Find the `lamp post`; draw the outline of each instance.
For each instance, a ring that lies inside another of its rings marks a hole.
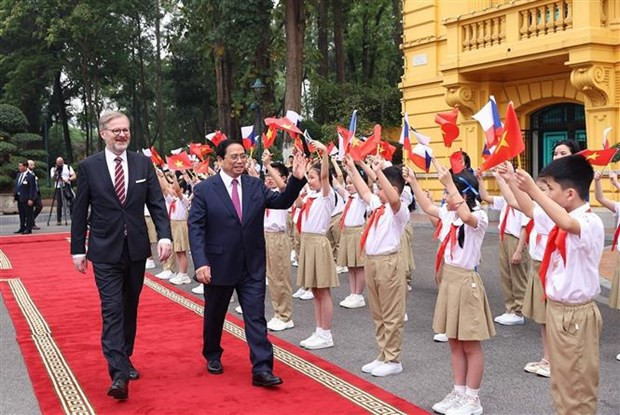
[[[251,87],[253,89],[255,97],[255,101],[252,105],[251,108],[255,110],[257,114],[256,128],[258,144],[257,151],[258,163],[260,170],[260,174],[261,180],[264,179],[264,173],[262,163],[262,127],[261,104],[262,96],[266,87],[258,77],[254,83]]]

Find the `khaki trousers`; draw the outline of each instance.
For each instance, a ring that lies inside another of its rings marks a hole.
[[[561,415],[577,415],[595,414],[597,406],[600,361],[599,356],[599,343],[602,321],[599,309],[593,301],[579,305],[570,305],[548,300],[547,306],[546,323],[551,373],[551,390],[557,413]]]
[[[516,265],[511,264],[510,261],[518,245],[518,238],[505,233],[504,241],[500,241],[499,253],[500,277],[501,287],[505,302],[505,308],[508,313],[513,312],[520,315],[527,285],[529,263],[530,263],[528,250],[524,248],[520,264]]]
[[[290,244],[288,236],[285,232],[265,232],[266,250],[266,271],[268,283],[268,289],[272,303],[275,317],[285,322],[290,321],[292,314],[292,294],[291,277]]]
[[[378,360],[385,362],[392,361],[400,361],[404,323],[404,317],[406,310],[406,281],[400,253],[395,253],[386,255],[367,256],[364,268],[367,287],[370,311],[375,325],[375,334],[379,350]]]
[[[339,225],[342,214],[341,213],[332,217],[330,221],[330,225],[326,234],[326,236],[330,244],[334,258],[339,257],[337,252],[340,238],[340,225]]]

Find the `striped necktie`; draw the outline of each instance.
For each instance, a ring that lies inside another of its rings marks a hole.
[[[122,157],[117,157],[113,160],[116,162],[115,171],[115,182],[114,184],[115,188],[115,192],[119,201],[121,205],[124,205],[126,200],[125,183],[124,172],[122,164]]]

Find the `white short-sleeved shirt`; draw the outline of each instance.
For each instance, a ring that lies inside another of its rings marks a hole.
[[[365,251],[367,255],[382,255],[394,253],[400,251],[400,244],[401,236],[409,219],[409,213],[407,207],[401,202],[399,211],[395,214],[389,204],[385,204],[385,209],[383,213],[376,224],[373,224],[368,233],[365,245]],[[372,195],[369,206],[373,210],[379,208],[382,204],[378,195]]]
[[[446,204],[439,209],[439,214],[442,226],[439,236],[439,240],[443,242],[445,238],[449,237],[450,226],[453,224],[459,227],[463,224],[465,234],[464,243],[462,249],[458,243],[458,232],[457,235],[457,246],[452,249],[449,241],[444,254],[444,262],[449,265],[455,266],[466,269],[472,270],[479,265],[481,253],[481,247],[488,224],[488,217],[485,211],[477,209],[472,212],[478,219],[478,223],[476,229],[463,223],[456,211],[448,211]]]
[[[365,216],[368,206],[362,198],[357,193],[351,194],[346,193],[347,204],[350,197],[352,199],[351,204],[346,214],[344,222],[344,227],[356,227],[364,225],[365,221]]]
[[[615,203],[615,213],[617,217],[617,223],[616,227],[620,227],[620,203]]]
[[[303,216],[301,227],[302,232],[312,233],[325,235],[330,225],[331,215],[335,202],[335,194],[332,188],[327,196],[323,196],[322,192],[313,191],[309,193],[307,199],[314,199],[309,211],[302,212]]]
[[[176,196],[166,195],[165,200],[170,219],[171,220],[187,220],[188,214],[189,202],[188,198],[184,195],[180,198]]]
[[[288,211],[287,209],[265,209],[264,222],[264,232],[282,232],[286,231],[286,223],[287,219]],[[271,189],[274,193],[279,191]]]
[[[343,212],[345,204],[345,200],[339,195],[335,193],[335,191],[334,190],[335,203],[333,206],[333,211],[332,209],[331,215],[332,217],[337,215]]]
[[[600,292],[599,271],[599,266],[604,246],[604,229],[602,221],[595,213],[589,211],[591,206],[587,203],[569,213],[571,217],[580,222],[580,235],[567,233],[566,240],[566,265],[558,250],[552,253],[546,277],[546,294],[552,300],[565,303],[581,303],[589,301],[596,297]],[[540,213],[542,209],[534,211],[534,220],[542,220]]]
[[[405,185],[402,192],[400,196],[401,202],[405,204],[407,207],[412,203],[414,198],[411,189],[408,185]]]
[[[534,210],[533,216],[538,217],[538,220],[534,220],[534,227],[532,231],[528,242],[529,254],[533,260],[542,261],[548,238],[549,233],[555,224],[547,214],[536,203]]]
[[[527,226],[529,219],[526,215],[516,209],[510,209],[510,213],[508,216],[505,231],[506,233],[519,238],[521,233],[522,227]],[[507,213],[509,205],[503,197],[494,196],[491,208],[495,210],[500,210],[500,220],[497,228],[500,229],[503,220]]]

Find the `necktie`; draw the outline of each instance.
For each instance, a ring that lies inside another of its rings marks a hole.
[[[232,193],[231,198],[239,219],[241,222],[242,218],[242,212],[240,200],[238,190],[238,180],[233,178],[232,183]]]
[[[564,263],[566,263],[566,231],[562,230],[557,225],[552,228],[549,234],[543,258],[540,269],[539,274],[543,289],[543,299],[546,299],[546,277],[552,254],[557,250],[559,251]]]
[[[305,212],[306,219],[307,218],[311,207],[313,202],[314,202],[315,198],[308,198],[302,207],[301,207],[297,223],[297,229],[300,234],[301,234],[302,224],[303,217]]]
[[[512,211],[512,207],[510,206],[508,206],[505,214],[500,225],[500,238],[503,242],[504,239],[506,226],[507,224],[507,219],[509,215]]]
[[[452,254],[456,245],[456,233],[457,225],[451,224],[450,228],[449,233],[444,239],[440,245],[437,252],[435,264],[435,268],[436,274],[438,273],[447,245],[450,241],[451,245],[451,254]]]
[[[266,207],[265,212],[266,217],[269,217],[269,212],[270,214],[269,208],[267,208]]]
[[[121,205],[124,205],[126,200],[125,187],[125,183],[124,172],[122,164],[122,157],[117,157],[113,160],[116,162],[115,171],[115,192],[119,201]]]
[[[354,198],[354,196],[349,196],[349,198],[346,204],[342,215],[340,221],[340,227],[341,231],[343,229],[345,224],[345,220],[346,216]]]
[[[611,250],[612,250],[613,253],[613,250],[618,248],[618,242],[620,234],[620,224],[616,229],[614,234],[612,246]]]
[[[360,250],[363,252],[368,235],[370,230],[373,225],[376,227],[378,223],[380,218],[383,214],[385,210],[385,205],[381,205],[380,207],[376,209],[372,212],[367,225],[361,237],[360,244]]]

